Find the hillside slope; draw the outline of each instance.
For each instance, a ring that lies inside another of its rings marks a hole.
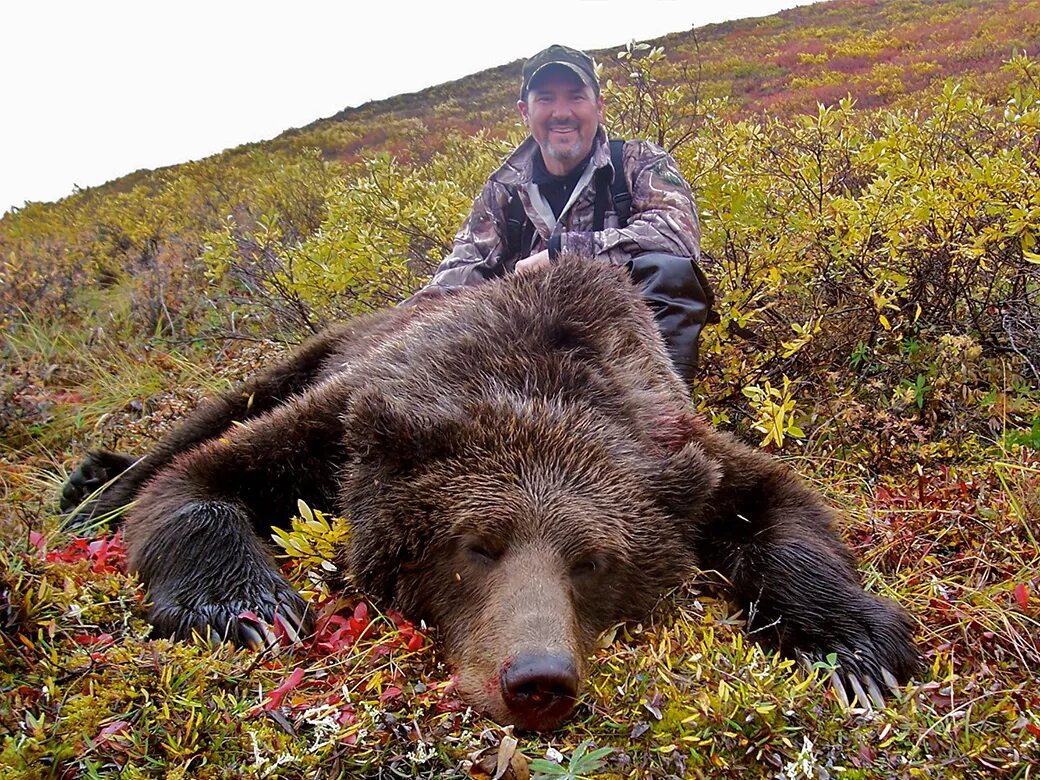
[[[665,49],[673,68],[668,75],[671,82],[698,85],[700,98],[730,97],[734,114],[788,114],[815,110],[817,102],[832,103],[851,93],[861,108],[911,104],[926,90],[951,77],[972,82],[984,93],[997,95],[1008,81],[999,75],[999,67],[1014,51],[1035,52],[1040,44],[1040,4],[1034,0],[837,0],[796,8],[766,17],[711,25],[645,42]],[[384,142],[379,130],[408,119],[421,119],[436,133],[450,128],[468,131],[512,122],[522,61],[517,61],[442,85],[345,110],[279,137],[313,144],[332,156],[346,158],[361,151],[369,154]],[[589,52],[610,74],[617,74],[615,53],[625,42],[619,41],[619,47]],[[372,130],[355,139],[335,141],[336,135],[370,126]]]

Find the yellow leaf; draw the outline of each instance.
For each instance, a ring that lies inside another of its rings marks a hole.
[[[366,687],[366,691],[372,691],[381,692],[382,678],[382,671],[377,671],[370,679]]]

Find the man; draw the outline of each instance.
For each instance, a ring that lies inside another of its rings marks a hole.
[[[697,361],[697,336],[710,311],[711,292],[698,268],[700,229],[691,191],[670,155],[654,144],[633,139],[613,149],[602,127],[604,105],[591,57],[574,49],[554,44],[525,62],[518,109],[531,134],[489,179],[474,204],[472,212],[458,233],[452,251],[419,297],[432,296],[455,287],[477,284],[509,272],[524,273],[548,266],[564,251],[627,267],[655,312],[677,370],[689,383]]]

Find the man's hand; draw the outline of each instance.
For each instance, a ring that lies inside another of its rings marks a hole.
[[[516,263],[515,270],[518,273],[525,273],[536,270],[549,267],[551,263],[549,256],[548,250],[546,249]]]
[[[410,308],[421,302],[426,303],[448,297],[461,288],[456,287],[428,286],[420,289],[408,298],[399,303],[397,307],[404,308]]]

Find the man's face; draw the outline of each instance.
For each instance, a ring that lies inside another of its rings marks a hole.
[[[572,170],[591,150],[597,128],[603,117],[603,99],[566,68],[559,66],[539,77],[528,90],[527,99],[517,102],[520,113],[539,146],[547,170],[554,175],[563,175]]]

